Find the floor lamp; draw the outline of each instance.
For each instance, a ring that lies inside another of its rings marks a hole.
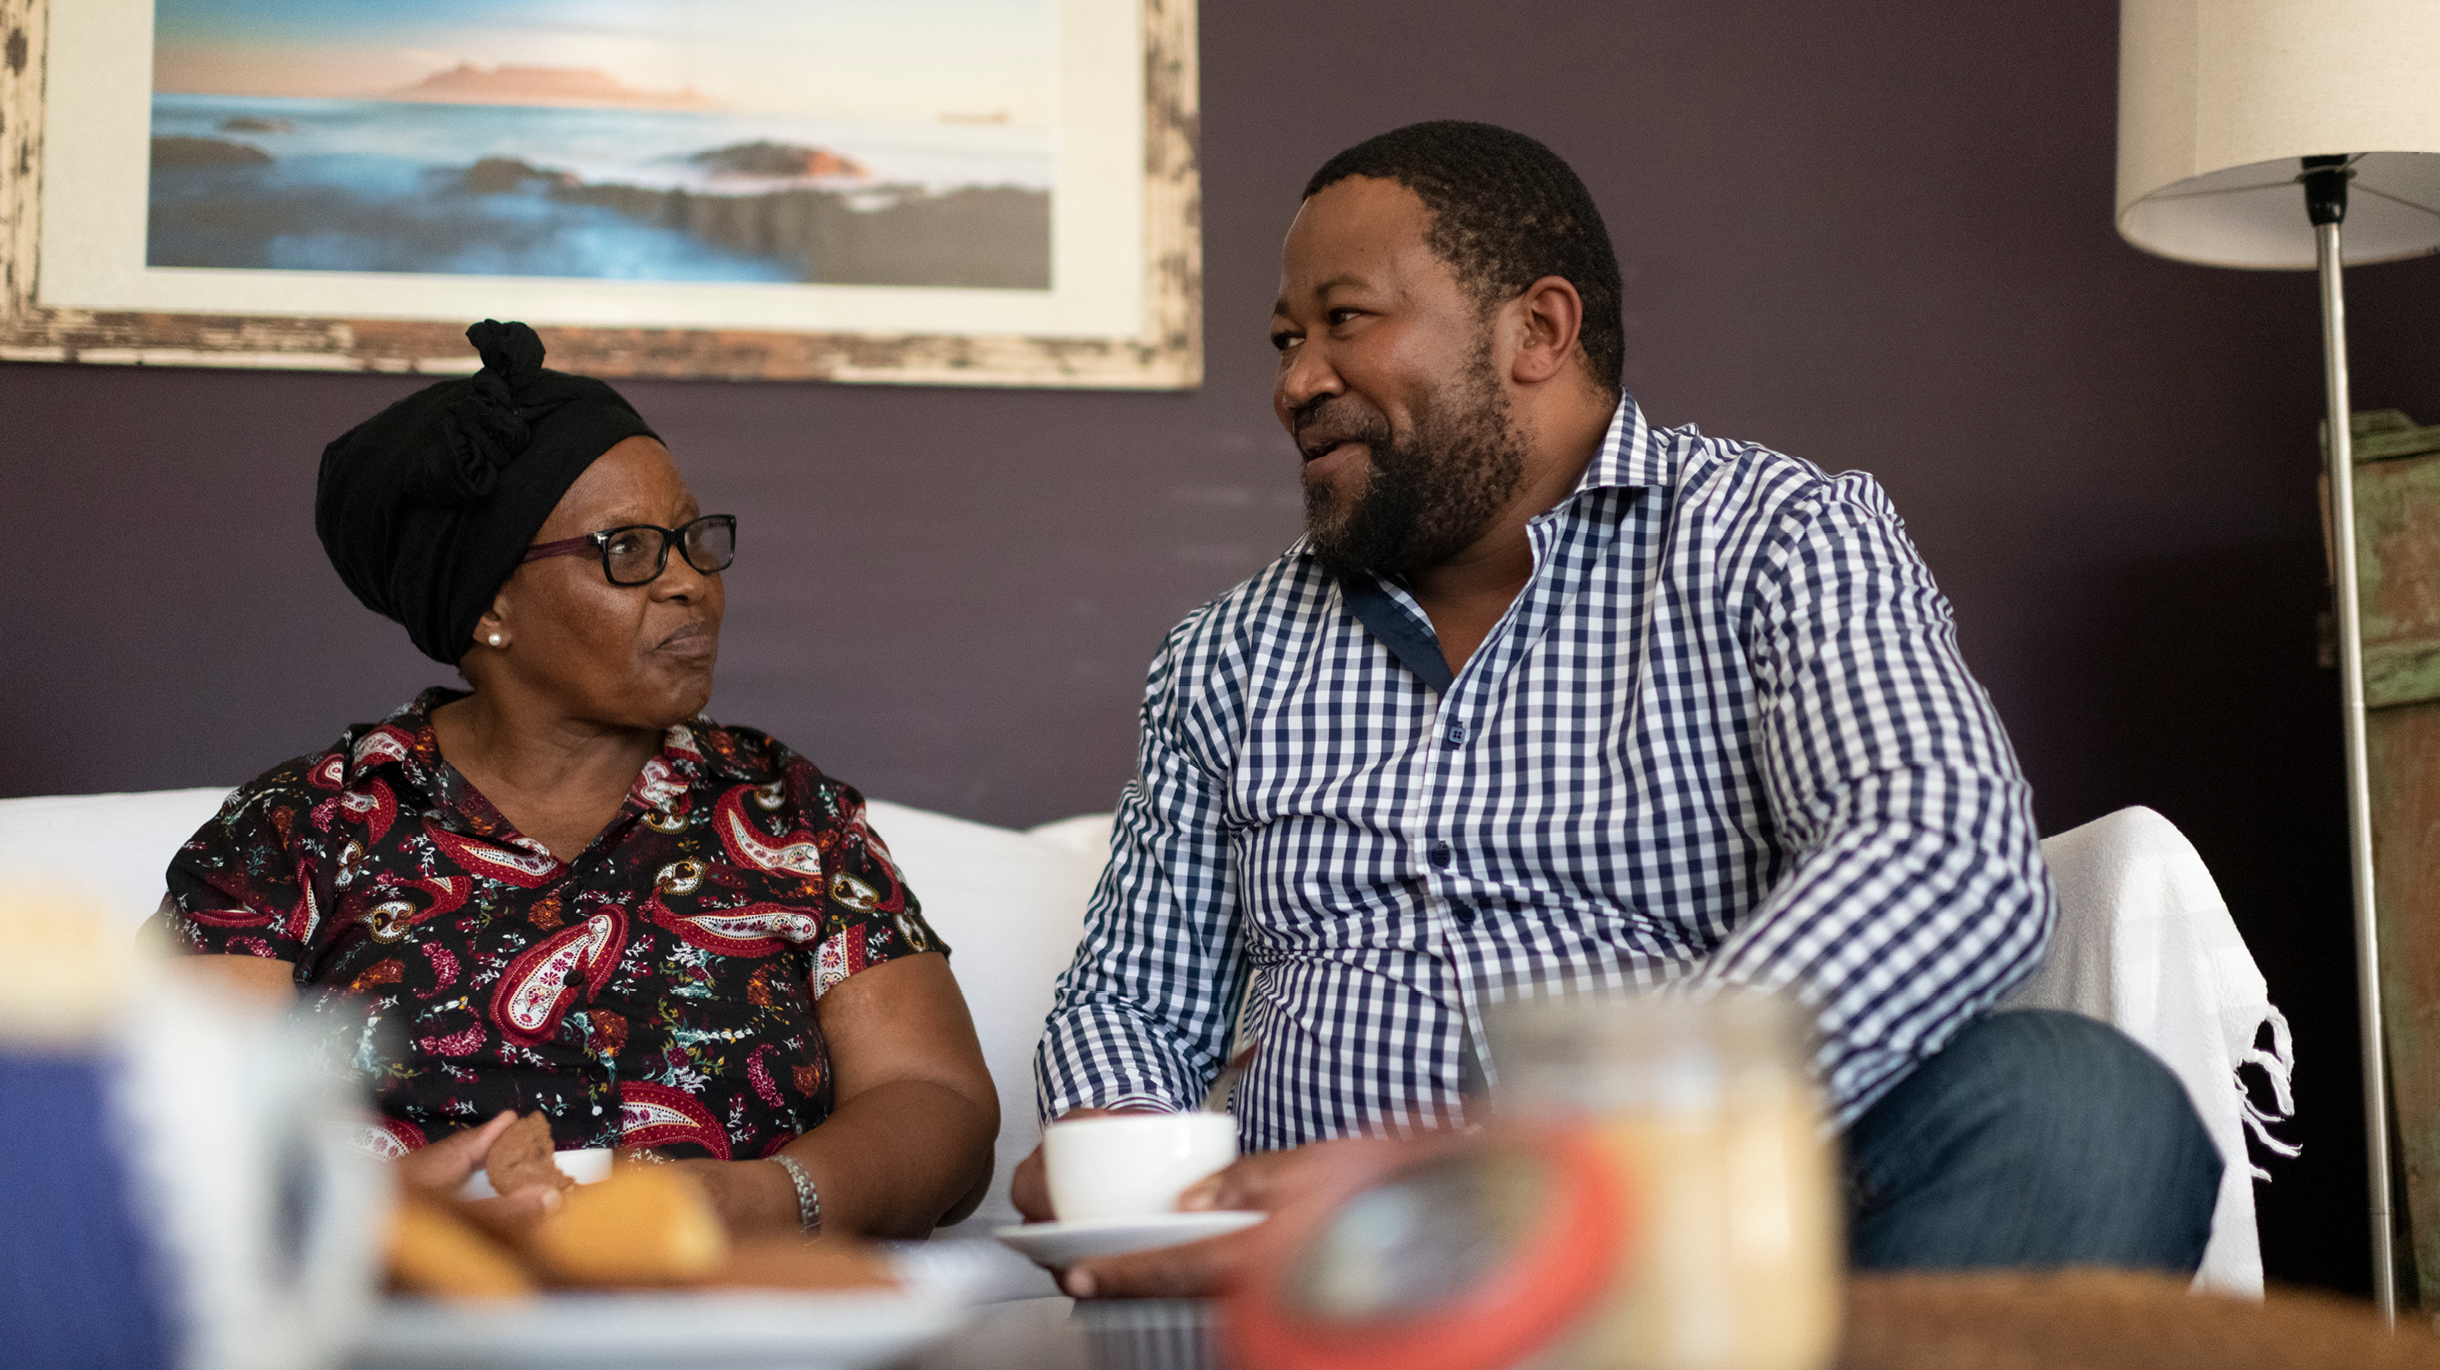
[[[2384,1317],[2396,1315],[2388,1103],[2374,892],[2341,267],[2440,252],[2440,4],[2432,0],[2122,0],[2117,225],[2129,243],[2157,255],[2211,266],[2319,270],[2327,396],[2327,446],[2342,687],[2374,1291]]]

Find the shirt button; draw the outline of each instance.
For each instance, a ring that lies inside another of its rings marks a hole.
[[[1446,869],[1453,861],[1453,849],[1444,841],[1433,841],[1427,850],[1427,858],[1434,867]]]
[[[1462,746],[1468,737],[1468,730],[1463,721],[1451,722],[1445,733],[1446,746],[1453,750]]]
[[[591,1111],[595,1115],[601,1115],[604,1111],[601,1105],[594,1104]]]
[[[1471,926],[1476,917],[1476,910],[1472,904],[1459,900],[1452,905],[1452,910],[1457,922],[1462,926]]]

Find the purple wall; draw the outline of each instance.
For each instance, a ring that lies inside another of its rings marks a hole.
[[[1879,475],[1956,604],[1966,653],[2010,724],[2050,832],[2140,802],[2183,826],[2211,864],[2299,1038],[2302,1157],[2260,1192],[2273,1278],[2360,1288],[2366,1271],[2334,676],[2314,667],[2314,614],[2325,598],[2314,506],[2319,337],[2309,278],[2189,268],[2141,256],[2111,232],[2116,6],[2105,0],[2034,6],[1557,0],[1525,10],[1440,0],[1205,0],[1203,89],[1209,381],[1199,393],[1151,396],[658,382],[628,386],[712,507],[744,516],[716,714],[768,728],[875,795],[1011,825],[1108,807],[1128,770],[1141,669],[1173,620],[1267,560],[1296,530],[1295,463],[1266,410],[1275,253],[1305,175],[1343,145],[1418,117],[1486,118],[1542,136],[1578,166],[1610,218],[1628,281],[1628,384],[1652,415]],[[345,594],[312,539],[309,490],[322,442],[416,383],[390,377],[0,365],[0,454],[9,498],[0,795],[233,783],[447,677]],[[2440,419],[2430,322],[2440,315],[2440,262],[2353,273],[2358,402]]]

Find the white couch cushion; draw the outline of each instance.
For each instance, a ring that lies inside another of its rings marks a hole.
[[[217,811],[230,786],[158,791],[0,799],[0,876],[19,888],[43,889],[69,900],[88,902],[132,932],[156,910],[165,892],[165,873],[178,848]]]
[[[867,817],[887,845],[932,925],[952,947],[952,965],[975,1022],[1002,1105],[992,1192],[974,1215],[947,1233],[974,1235],[1019,1220],[1006,1195],[1010,1171],[1038,1142],[1031,1062],[1051,1004],[1054,981],[1075,955],[1086,901],[1106,859],[1108,815],[1069,820],[1027,834],[874,800]]]
[[[1063,821],[1026,834],[881,801],[873,801],[869,820],[896,858],[931,923],[953,948],[953,964],[1000,1096],[1002,1112],[992,1192],[972,1218],[951,1231],[972,1235],[1018,1219],[1006,1196],[1009,1171],[1038,1140],[1030,1060],[1050,1006],[1052,986],[1077,947],[1085,901],[1104,862],[1110,820],[1107,814]],[[19,888],[47,889],[97,906],[132,932],[160,903],[167,865],[179,846],[215,812],[228,791],[224,786],[171,791],[0,799],[0,876]]]

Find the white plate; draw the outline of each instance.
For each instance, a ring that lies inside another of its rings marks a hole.
[[[1060,1267],[1078,1260],[1160,1249],[1224,1235],[1256,1225],[1268,1215],[1260,1211],[1210,1210],[1080,1222],[1048,1222],[998,1228],[994,1235],[1002,1242],[1042,1264]]]
[[[679,1366],[743,1370],[784,1366],[802,1370],[853,1370],[883,1364],[957,1328],[966,1310],[939,1297],[875,1290],[828,1293],[756,1291],[552,1294],[524,1302],[487,1306],[470,1302],[399,1298],[387,1299],[348,1359],[350,1370],[473,1370],[483,1367],[578,1367],[584,1370],[678,1370]]]

